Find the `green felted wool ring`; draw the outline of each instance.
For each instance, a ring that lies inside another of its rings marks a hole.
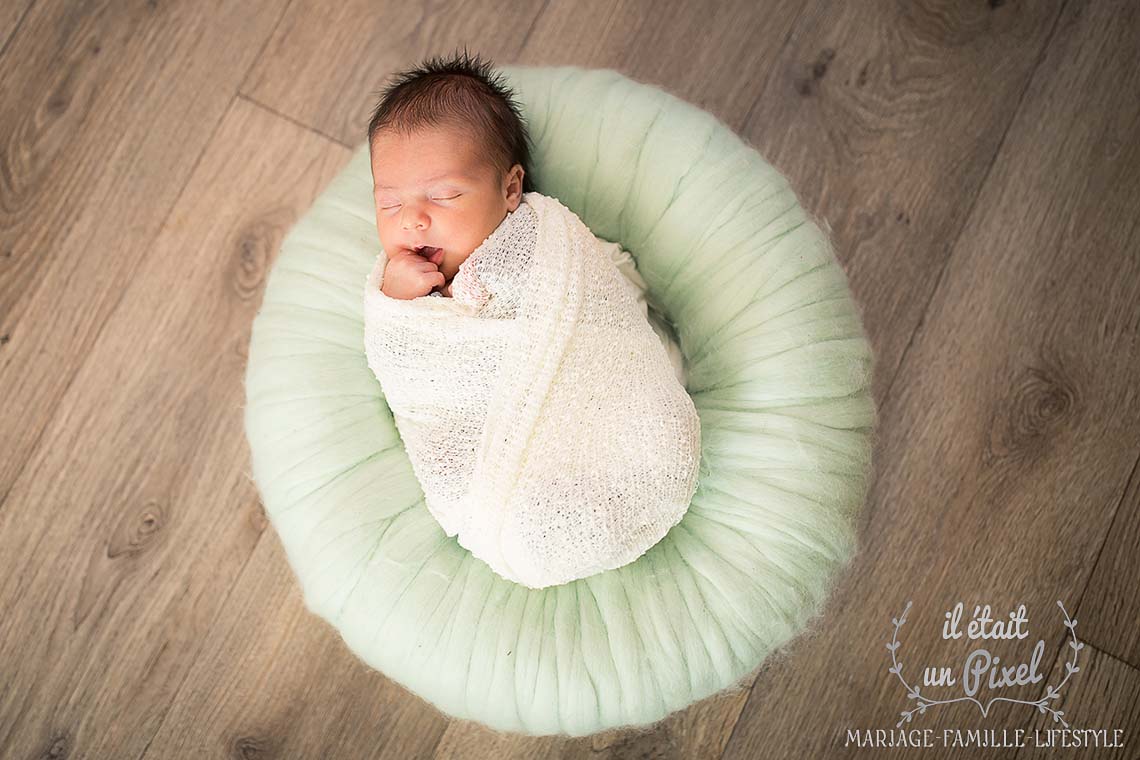
[[[630,565],[539,591],[502,579],[445,533],[430,514],[363,346],[363,286],[379,250],[367,143],[281,243],[252,331],[246,380],[245,424],[252,455],[252,476],[302,590],[306,607],[332,624],[360,659],[451,715],[505,731],[578,736],[621,726],[647,726],[709,695],[744,684],[770,652],[803,630],[821,610],[837,574],[856,551],[855,523],[869,484],[875,409],[870,393],[873,357],[848,282],[826,236],[807,214],[783,176],[714,116],[654,86],[638,83],[608,69],[503,67],[535,140],[532,171],[536,191],[558,198],[598,235],[629,250],[648,286],[649,301],[672,322],[685,360],[688,390],[701,417],[700,485],[685,516],[661,541]]]

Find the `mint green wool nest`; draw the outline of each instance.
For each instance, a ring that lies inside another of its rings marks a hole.
[[[698,489],[683,520],[645,554],[627,566],[537,591],[502,579],[445,533],[430,514],[363,346],[362,288],[379,250],[366,143],[286,237],[268,279],[261,308],[253,324],[246,378],[245,424],[252,455],[252,476],[301,587],[306,608],[333,624],[359,658],[449,714],[503,731],[578,736],[622,726],[643,727],[753,676],[768,654],[803,630],[820,611],[835,578],[856,550],[855,523],[869,483],[875,410],[870,391],[873,357],[846,279],[826,236],[801,207],[784,177],[715,117],[653,86],[635,82],[612,70],[504,67],[535,141],[533,173],[536,191],[559,198],[598,235],[631,251],[654,304],[672,321],[685,360],[686,386],[700,415],[702,451]]]

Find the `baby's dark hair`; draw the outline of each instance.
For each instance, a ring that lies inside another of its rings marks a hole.
[[[463,54],[453,53],[451,58],[433,57],[413,68],[395,74],[384,89],[369,121],[367,137],[370,153],[376,133],[393,128],[398,134],[409,134],[420,128],[449,125],[465,129],[480,143],[494,166],[504,173],[517,163],[523,167],[523,192],[532,192],[531,159],[531,139],[512,91],[503,83],[490,62],[469,54],[464,46]]]

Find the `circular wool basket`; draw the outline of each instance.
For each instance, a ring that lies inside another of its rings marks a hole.
[[[767,655],[799,632],[820,612],[838,572],[856,552],[855,524],[869,484],[875,409],[870,393],[873,357],[845,276],[826,236],[803,209],[783,176],[714,116],[664,91],[608,69],[502,67],[535,140],[532,173],[537,191],[557,198],[599,235],[628,249],[648,287],[649,301],[672,322],[685,360],[686,386],[700,415],[702,448],[698,489],[683,520],[645,554],[624,567],[539,591],[502,579],[445,533],[429,513],[378,382],[366,363],[363,342],[362,288],[379,251],[367,143],[286,236],[267,282],[262,306],[253,324],[246,378],[245,426],[251,450],[253,479],[298,580],[307,609],[336,626],[349,648],[368,664],[449,714],[503,731],[578,736],[616,727],[647,727],[672,712],[752,678]]]

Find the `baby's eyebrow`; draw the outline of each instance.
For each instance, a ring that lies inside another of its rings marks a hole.
[[[471,179],[465,175],[457,174],[444,174],[425,180],[425,184],[431,183],[443,179],[455,179],[466,180]],[[385,185],[377,185],[377,188],[386,190],[395,189],[395,186]]]

